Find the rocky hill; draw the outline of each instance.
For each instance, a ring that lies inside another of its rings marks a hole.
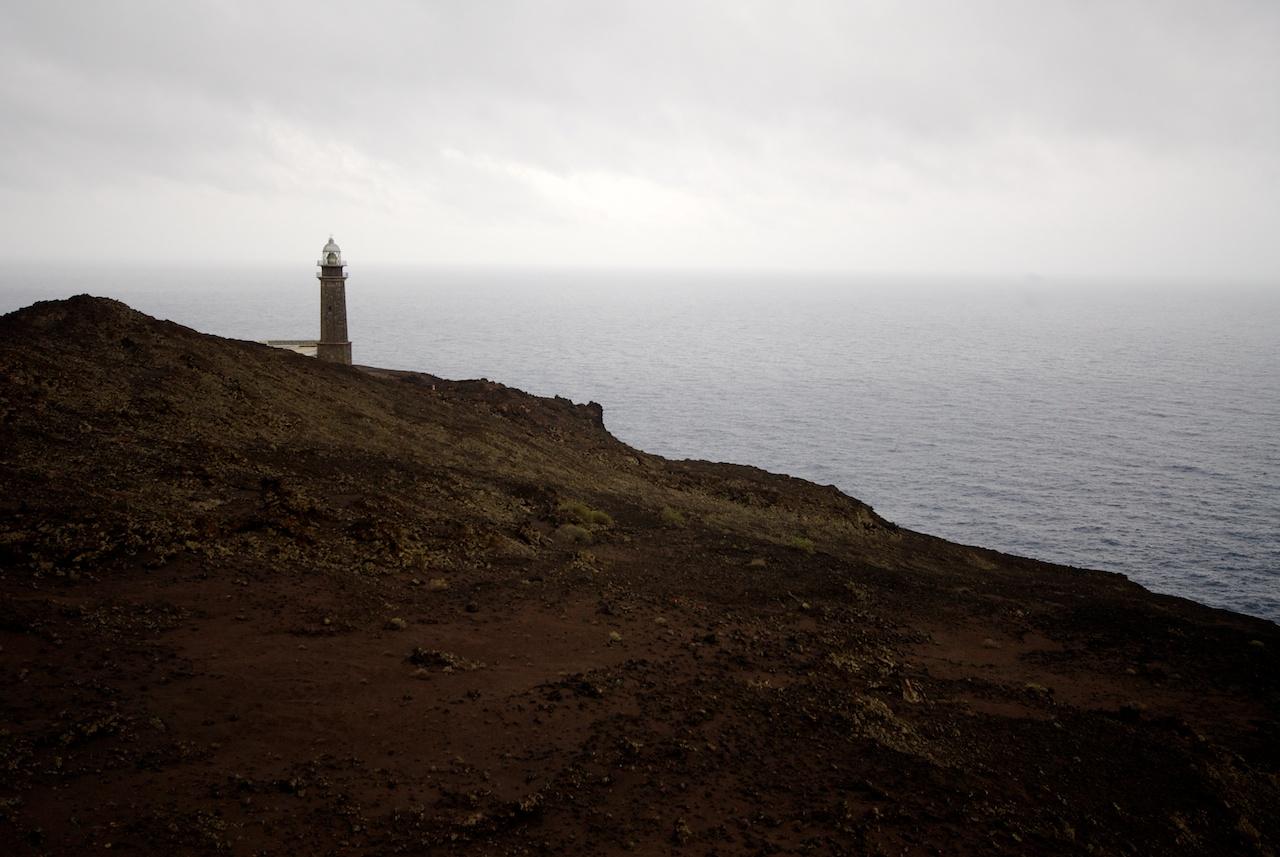
[[[1149,593],[1118,575],[1048,565],[903,531],[837,490],[742,466],[658,459],[610,436],[598,407],[530,396],[499,384],[329,364],[156,321],[111,300],[83,297],[35,305],[0,319],[0,852],[6,854],[516,854],[1275,854],[1280,846],[1280,633],[1273,624]]]

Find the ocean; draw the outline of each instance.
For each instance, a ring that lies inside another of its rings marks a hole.
[[[1059,283],[1030,278],[1006,282],[734,273],[487,271],[361,267],[349,268],[348,307],[356,362],[459,378],[485,377],[538,394],[601,402],[609,431],[635,447],[665,456],[746,463],[836,486],[899,525],[950,539],[1060,563],[1121,572],[1148,588],[1280,622],[1280,289]],[[319,292],[311,268],[227,268],[212,264],[187,268],[13,269],[0,292],[0,311],[83,292],[119,298],[140,310],[213,334],[246,339],[317,337]]]

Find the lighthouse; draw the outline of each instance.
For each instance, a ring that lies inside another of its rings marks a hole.
[[[316,345],[316,357],[322,360],[350,365],[352,361],[352,349],[349,341],[345,298],[346,264],[342,257],[341,251],[331,235],[324,247],[317,263],[320,269],[316,276],[320,282],[320,338]]]

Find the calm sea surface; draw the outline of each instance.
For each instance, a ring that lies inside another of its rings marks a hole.
[[[486,377],[532,392],[602,402],[609,430],[631,445],[666,456],[742,462],[835,485],[901,525],[951,539],[1063,563],[1119,571],[1152,589],[1280,621],[1280,290],[1087,286],[1043,283],[920,282],[727,274],[486,272],[361,268],[351,267],[347,302],[356,362],[458,378]],[[319,288],[306,265],[287,270],[254,270],[18,271],[0,291],[0,311],[81,292],[117,297],[145,312],[215,334],[245,339],[316,337]]]

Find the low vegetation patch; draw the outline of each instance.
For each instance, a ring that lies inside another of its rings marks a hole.
[[[563,524],[556,531],[556,537],[560,540],[577,544],[591,544],[593,540],[591,532],[584,527],[576,524]]]
[[[813,554],[816,548],[814,543],[811,539],[801,536],[793,536],[787,542],[788,546],[795,548],[809,554]]]
[[[678,528],[682,528],[686,526],[687,522],[683,513],[677,509],[670,506],[664,506],[660,513],[660,517],[664,526]]]
[[[595,509],[579,501],[566,501],[559,505],[558,512],[563,516],[571,521],[584,526],[590,526],[609,527],[613,525],[613,520],[609,514],[603,511]]]

